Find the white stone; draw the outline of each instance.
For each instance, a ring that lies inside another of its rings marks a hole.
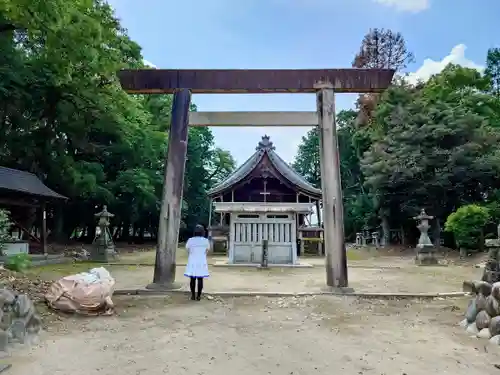
[[[4,248],[2,251],[5,256],[7,256],[25,253],[26,254],[28,254],[29,250],[29,243],[27,242],[20,241],[17,241],[13,242],[9,242],[5,243]]]
[[[473,322],[467,327],[466,332],[475,336],[479,333],[479,331],[477,327],[475,322]]]
[[[500,345],[500,335],[496,335],[496,336],[491,337],[489,341],[492,344],[496,345]]]
[[[491,338],[491,334],[489,328],[485,328],[480,331],[479,332],[477,335],[478,338],[490,339]]]

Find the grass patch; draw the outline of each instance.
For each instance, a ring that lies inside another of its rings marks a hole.
[[[102,263],[92,262],[77,262],[75,263],[52,264],[37,266],[31,268],[25,272],[26,274],[38,277],[42,279],[51,280],[59,279],[59,278],[70,275],[88,271],[93,268],[104,267],[112,273],[112,268],[119,268],[115,266],[110,266]],[[130,271],[134,271],[139,267],[135,266],[120,267]]]
[[[366,260],[373,257],[374,255],[370,250],[348,249],[346,253],[347,253],[347,260],[352,261]]]
[[[119,263],[136,264],[143,264],[154,265],[155,261],[156,254],[156,250],[150,250],[152,251],[142,252],[121,254],[117,262]],[[187,253],[185,248],[178,248],[176,254],[176,260],[177,264],[183,264],[187,263]]]
[[[121,254],[120,254],[119,258],[116,263],[142,264],[149,264],[154,265],[156,252],[154,250],[152,251],[143,252],[139,253]]]

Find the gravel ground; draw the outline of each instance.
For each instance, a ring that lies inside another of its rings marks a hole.
[[[349,268],[349,285],[359,292],[400,292],[413,293],[454,292],[461,291],[463,280],[480,279],[481,271],[472,267],[451,266],[447,267],[419,267],[411,263],[397,264],[398,268],[379,268],[371,262],[358,262],[357,266]],[[265,270],[249,267],[210,267],[210,278],[205,281],[206,292],[241,292],[245,291],[254,292],[318,292],[324,289],[326,285],[325,267],[318,266],[311,268],[272,268]],[[153,266],[140,266],[130,270],[126,267],[114,267],[109,269],[116,281],[116,289],[132,289],[143,288],[153,280]],[[183,289],[188,289],[188,279],[183,276],[184,266],[178,266],[176,272],[176,281],[183,285]],[[384,266],[394,266],[395,263],[384,262]]]
[[[494,365],[500,362],[500,348],[491,346],[481,340],[470,338],[456,325],[461,319],[466,299],[423,302],[362,300],[327,296],[292,298],[263,298],[253,297],[203,300],[199,302],[186,300],[185,296],[176,295],[171,297],[115,297],[118,313],[115,317],[67,320],[64,329],[44,334],[40,346],[30,348],[20,348],[10,360],[14,367],[7,371],[9,375],[112,375],[201,374],[206,375],[219,374],[324,374],[339,371],[343,374],[404,374],[413,375],[446,374],[487,375],[500,373]]]

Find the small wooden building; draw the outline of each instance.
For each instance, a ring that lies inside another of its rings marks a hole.
[[[208,193],[214,204],[214,221],[220,221],[213,227],[209,224],[209,228],[216,228],[220,237],[220,228],[227,228],[227,238],[229,263],[260,263],[262,256],[262,243],[264,239],[268,240],[268,262],[275,264],[297,264],[297,241],[299,228],[304,225],[306,216],[312,213],[314,207],[321,198],[321,191],[310,184],[275,152],[275,147],[268,136],[264,136],[256,148],[256,152],[232,174]]]
[[[54,204],[61,201],[66,201],[68,198],[50,189],[34,174],[24,171],[4,167],[0,167],[0,208],[7,208],[10,212],[10,218],[14,225],[19,230],[18,237],[24,237],[20,234],[25,233],[26,240],[14,240],[7,245],[7,253],[11,248],[16,252],[21,249],[19,252],[25,252],[29,249],[29,253],[47,253],[47,204]]]

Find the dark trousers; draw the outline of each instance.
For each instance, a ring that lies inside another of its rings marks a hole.
[[[203,287],[203,278],[199,277],[190,277],[190,284],[191,298],[194,299],[195,299],[195,295],[197,299],[200,299]],[[195,294],[196,280],[198,287],[196,296]]]

